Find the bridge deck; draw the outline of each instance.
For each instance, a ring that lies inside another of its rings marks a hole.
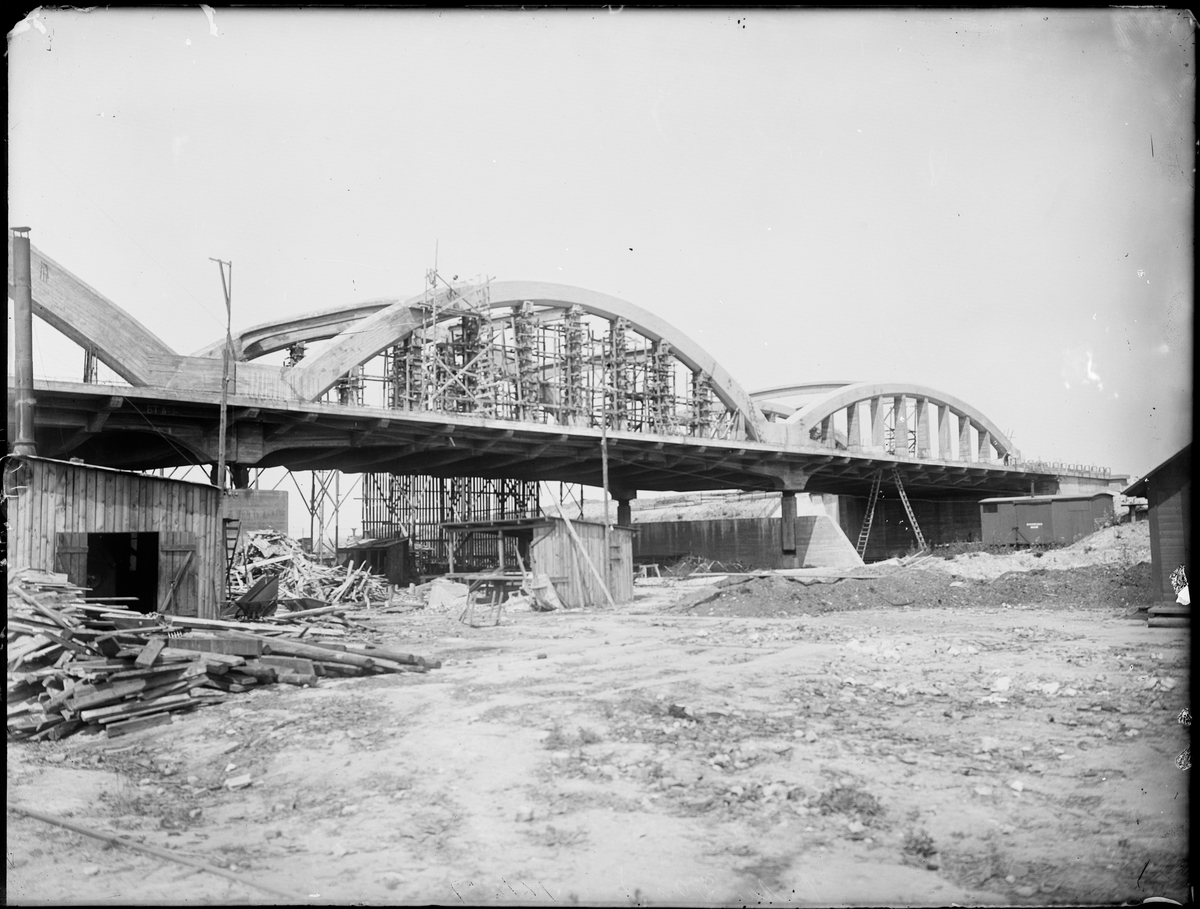
[[[229,397],[228,460],[253,468],[282,467],[294,470],[388,471],[414,474],[548,480],[601,485],[601,431],[594,428],[491,420],[467,414],[456,415],[317,403],[291,403],[239,395]],[[873,471],[896,464],[907,488],[921,497],[1017,495],[1053,490],[1055,475],[997,463],[929,460],[829,448],[614,431],[608,432],[609,486],[613,491],[738,489],[757,490],[787,489],[866,496]],[[98,465],[137,470],[214,462],[220,399],[211,392],[39,380],[36,384],[38,452],[47,457],[79,457]],[[13,389],[9,388],[9,423],[14,421]]]

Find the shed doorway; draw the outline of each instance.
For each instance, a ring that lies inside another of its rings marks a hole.
[[[136,597],[122,604],[141,613],[153,613],[157,611],[159,578],[159,534],[155,532],[136,533],[87,533],[87,586],[91,597],[117,598]]]

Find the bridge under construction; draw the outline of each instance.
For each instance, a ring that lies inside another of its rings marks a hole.
[[[10,296],[20,304],[17,283],[27,273],[31,312],[82,347],[85,367],[80,381],[32,380],[29,440],[43,456],[135,470],[197,465],[228,465],[234,485],[245,485],[254,469],[281,467],[291,470],[559,481],[604,487],[623,504],[642,490],[742,489],[868,496],[883,470],[925,499],[1054,493],[1064,486],[1108,489],[1108,470],[1024,460],[995,422],[959,397],[921,385],[887,380],[808,383],[750,393],[686,334],[641,307],[599,292],[557,284],[486,279],[452,284],[431,270],[420,294],[317,311],[237,332],[187,356],[177,352],[109,299],[20,237],[10,238]],[[20,438],[19,390],[10,378],[9,438]],[[96,382],[96,363],[104,363],[121,381]]]

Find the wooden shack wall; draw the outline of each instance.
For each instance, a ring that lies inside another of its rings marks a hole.
[[[599,583],[582,559],[562,519],[553,519],[548,527],[536,529],[531,547],[531,557],[534,571],[548,575],[556,581],[556,591],[565,604],[571,606],[607,606],[607,600]],[[609,590],[616,603],[630,602],[633,597],[633,564],[632,543],[634,531],[628,528],[614,527],[611,532],[614,551],[608,578]],[[603,576],[606,555],[603,524],[572,520],[572,525],[592,563]]]
[[[1174,460],[1150,475],[1147,494],[1150,529],[1153,591],[1158,598],[1174,601],[1175,594],[1170,581],[1170,574],[1181,565],[1187,566],[1190,587],[1190,458]]]
[[[85,465],[24,458],[18,460],[22,468],[14,478],[16,496],[8,501],[9,537],[9,573],[26,567],[55,572],[59,533],[128,533],[191,534],[195,539],[198,583],[198,616],[217,619],[224,580],[219,490],[192,483],[95,468]]]

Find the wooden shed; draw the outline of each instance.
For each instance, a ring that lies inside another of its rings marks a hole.
[[[1153,590],[1158,598],[1173,601],[1176,597],[1170,581],[1171,573],[1182,565],[1191,582],[1190,555],[1190,499],[1191,467],[1190,444],[1123,491],[1126,497],[1145,497],[1148,505]]]
[[[89,589],[92,597],[133,598],[125,604],[144,613],[159,612],[216,619],[224,596],[225,580],[220,491],[213,486],[31,456],[10,456],[5,463],[5,489],[8,529],[8,569],[10,574],[26,567],[67,574],[69,582]]]
[[[385,540],[367,538],[337,547],[337,562],[355,569],[365,566],[373,573],[386,578],[390,584],[403,586],[415,581],[416,577],[410,554],[410,541],[406,538]]]
[[[572,519],[569,524],[561,518],[543,516],[494,521],[445,523],[441,525],[449,537],[452,576],[454,572],[454,553],[457,548],[484,538],[493,538],[496,554],[496,567],[502,572],[517,568],[521,562],[530,573],[549,577],[560,600],[568,606],[597,606],[608,605],[603,589],[587,565],[588,560],[603,577],[607,563],[606,583],[615,603],[630,602],[633,597],[633,566],[632,543],[635,532],[632,528],[615,526],[610,531],[610,553],[605,553],[605,527],[603,523]]]
[[[1113,496],[1108,493],[1083,493],[1078,494],[991,498],[982,499],[979,503],[983,542],[989,544],[1012,545],[1062,545],[1069,544],[1096,531],[1098,523],[1113,516]]]

